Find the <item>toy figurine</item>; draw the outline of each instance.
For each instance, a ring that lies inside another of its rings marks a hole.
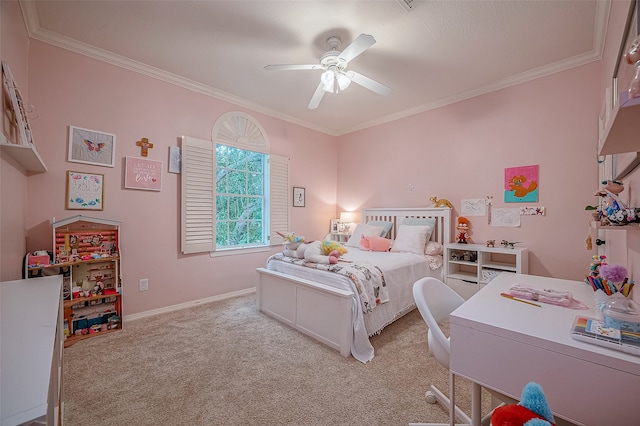
[[[470,221],[466,218],[461,216],[457,218],[457,223],[456,227],[457,231],[456,238],[456,242],[460,244],[466,244],[471,242],[470,235]]]
[[[453,207],[449,200],[445,199],[438,199],[437,196],[433,196],[429,198],[431,205],[431,206],[436,208],[443,207],[447,207],[453,209]]]

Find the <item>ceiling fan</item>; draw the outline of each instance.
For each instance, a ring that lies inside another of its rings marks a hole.
[[[319,84],[308,106],[309,109],[316,109],[323,97],[325,92],[337,93],[346,89],[352,81],[378,94],[386,96],[391,93],[392,89],[372,79],[354,71],[347,71],[348,62],[362,53],[376,42],[373,36],[361,33],[353,42],[340,52],[341,39],[337,36],[332,36],[327,39],[328,51],[322,55],[319,64],[300,65],[286,64],[265,66],[264,70],[323,70]]]

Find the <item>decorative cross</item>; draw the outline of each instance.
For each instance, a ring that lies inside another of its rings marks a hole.
[[[153,144],[149,142],[148,138],[143,138],[135,143],[137,146],[141,147],[141,156],[143,157],[147,157],[148,155],[148,149],[153,148]]]

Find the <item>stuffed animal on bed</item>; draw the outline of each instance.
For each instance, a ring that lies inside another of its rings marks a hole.
[[[339,243],[334,241],[315,241],[305,246],[304,255],[304,259],[314,263],[331,264],[336,264],[338,260],[343,254],[347,253],[347,249]]]
[[[305,237],[301,236],[295,236],[294,232],[290,232],[282,233],[277,231],[275,232],[285,240],[283,244],[284,248],[283,253],[286,256],[300,258],[304,258],[304,248],[300,249],[301,245],[305,242]]]
[[[524,388],[521,395],[521,401],[517,404],[501,406],[495,409],[491,416],[490,426],[555,426],[555,420],[552,412],[547,402],[541,386],[534,382],[529,382]]]

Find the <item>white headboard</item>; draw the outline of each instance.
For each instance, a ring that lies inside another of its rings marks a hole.
[[[393,225],[388,238],[395,239],[397,229],[402,223],[405,218],[436,218],[436,223],[435,228],[432,233],[430,240],[439,242],[443,244],[451,242],[451,208],[370,208],[368,209],[363,209],[362,223],[376,220],[393,222]]]

